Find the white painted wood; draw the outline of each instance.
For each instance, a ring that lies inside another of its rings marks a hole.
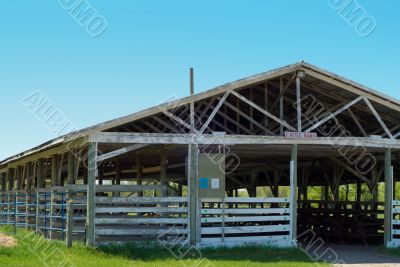
[[[226,197],[225,199],[225,203],[264,203],[289,203],[289,198],[252,198],[232,197]],[[213,203],[218,202],[222,202],[222,198],[202,198],[200,201],[204,203],[209,202]]]
[[[107,159],[113,158],[114,157],[119,156],[123,154],[137,150],[144,147],[149,146],[145,144],[135,144],[130,146],[115,150],[108,153],[97,156],[97,162],[101,162]]]
[[[168,203],[187,203],[189,198],[185,197],[96,197],[96,203],[99,204],[149,204]]]
[[[205,208],[206,209],[201,209],[201,215],[210,214],[224,214],[222,213],[229,214],[280,214],[289,213],[289,209],[285,208],[270,208],[264,209],[260,208],[250,209],[243,208],[233,209],[224,209],[226,211],[223,211],[223,209],[209,209]]]
[[[245,97],[234,91],[231,92],[231,93],[244,102],[248,104],[262,113],[268,117],[282,125],[291,130],[296,131],[296,129],[284,121],[281,120],[269,112],[265,110],[251,101]]]
[[[284,242],[291,243],[290,236],[286,235],[280,235],[278,236],[256,236],[234,237],[225,237],[224,244],[229,243],[241,244],[246,243],[250,244],[255,243],[263,243],[264,245],[268,245],[268,243],[273,242]],[[214,237],[210,238],[202,238],[202,244],[222,244],[222,238],[217,238]]]
[[[236,222],[265,222],[284,221],[288,221],[290,220],[290,216],[239,216],[235,217],[224,217],[225,223]],[[201,223],[221,223],[223,218],[219,217],[204,217],[202,218],[201,219]]]
[[[363,97],[364,102],[365,102],[375,117],[378,121],[381,126],[384,130],[387,135],[392,139],[394,139],[393,135],[391,133],[384,122],[383,121],[381,117],[377,112],[369,100],[365,97]]]
[[[136,229],[128,228],[130,229],[105,228],[97,227],[96,230],[96,234],[97,236],[108,235],[113,235],[117,236],[126,235],[138,235],[142,236],[149,235],[155,235],[174,234],[172,235],[181,234],[185,234],[185,236],[188,232],[189,231],[185,228],[176,228],[176,227],[168,229]]]
[[[321,125],[333,118],[335,117],[342,112],[349,108],[353,105],[360,101],[360,100],[364,98],[360,96],[358,97],[349,103],[345,105],[333,113],[331,113],[326,117],[307,129],[305,132],[309,132],[317,128]]]
[[[103,132],[91,136],[89,140],[98,141],[104,143],[118,143],[123,144],[130,143],[153,144],[203,144],[207,145],[214,144],[226,145],[245,144],[270,145],[289,145],[293,144],[306,145],[318,145],[341,146],[365,147],[386,148],[400,149],[400,140],[383,138],[380,139],[368,137],[319,137],[315,139],[289,139],[284,137],[278,136],[236,135],[227,135],[216,138],[211,134],[205,134],[201,135],[191,134],[145,133],[111,133]]]
[[[207,120],[202,127],[199,132],[201,134],[205,133],[204,132],[207,128],[210,123],[222,106],[229,95],[230,93],[230,91],[227,91],[220,100],[219,102],[210,115]]]
[[[147,207],[96,207],[96,213],[185,213],[189,210],[185,207],[173,207],[175,208],[169,207],[153,207],[155,208]]]
[[[95,220],[96,224],[100,224],[105,225],[105,224],[118,225],[127,225],[148,224],[183,224],[187,225],[188,223],[188,218],[150,218],[152,217],[146,218],[134,218],[136,217],[128,218],[98,218],[98,216]]]
[[[161,190],[163,186],[157,185],[96,185],[96,192],[141,192],[144,190]]]
[[[282,232],[286,232],[290,231],[290,225],[268,225],[264,226],[248,226],[226,227],[202,227],[201,230],[201,234],[205,235],[214,234],[236,234],[265,233]]]

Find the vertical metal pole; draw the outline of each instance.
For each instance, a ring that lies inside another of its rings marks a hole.
[[[292,226],[291,233],[291,237],[294,245],[297,241],[297,144],[293,144],[291,148],[291,152],[290,173],[290,206],[291,226]]]
[[[87,215],[86,228],[87,226],[86,233],[86,244],[89,246],[95,246],[95,190],[97,170],[97,143],[89,143],[88,154],[88,176],[87,178],[88,182],[87,191]]]
[[[392,168],[391,153],[391,149],[386,147],[385,152],[385,197],[384,220],[384,236],[385,246],[387,246],[389,242],[391,242],[392,237],[391,233],[392,229],[391,230],[392,218],[392,212],[393,190],[393,177]]]

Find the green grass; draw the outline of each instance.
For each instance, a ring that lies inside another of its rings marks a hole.
[[[387,248],[383,245],[378,247],[378,251],[379,251],[388,255],[395,257],[400,257],[400,248]]]
[[[307,266],[317,266],[304,253],[297,249],[284,249],[261,247],[247,247],[225,248],[212,249],[212,248],[203,249],[199,252],[192,249],[181,261],[173,256],[175,255],[181,255],[178,249],[168,250],[167,248],[151,245],[140,246],[132,244],[106,246],[95,249],[85,247],[83,244],[77,243],[70,249],[66,248],[64,243],[60,241],[49,241],[29,231],[21,230],[14,235],[18,241],[18,246],[11,248],[0,247],[0,266],[17,267],[29,267],[44,266],[43,261],[49,266],[103,267],[108,266],[128,267],[129,266],[180,266],[225,266],[229,267],[238,266],[279,266],[277,267],[294,266],[298,267]],[[59,262],[72,263],[63,265]],[[329,266],[325,264],[318,264],[321,266]],[[180,252],[186,252],[185,248]]]

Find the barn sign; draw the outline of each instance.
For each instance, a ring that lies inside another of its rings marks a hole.
[[[285,132],[285,138],[294,139],[316,139],[317,137],[317,133],[307,132]]]

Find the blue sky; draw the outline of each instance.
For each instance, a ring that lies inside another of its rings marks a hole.
[[[72,0],[48,0],[39,1],[17,0],[2,2],[0,10],[0,77],[1,103],[0,160],[58,136],[56,132],[50,130],[25,107],[20,100],[38,90],[79,129],[84,127],[131,113],[157,104],[171,96],[184,96],[188,94],[188,68],[194,66],[196,77],[196,93],[227,82],[302,60],[306,61],[350,78],[399,99],[400,95],[399,65],[400,29],[400,1],[391,0],[383,1],[361,0],[357,2],[376,22],[376,29],[368,36],[362,38],[330,4],[328,0],[312,1],[275,0],[227,1],[221,0],[183,1],[171,0],[167,1],[135,0],[116,1],[92,0],[88,1],[108,23],[107,29],[100,36],[93,38],[60,3]]]

